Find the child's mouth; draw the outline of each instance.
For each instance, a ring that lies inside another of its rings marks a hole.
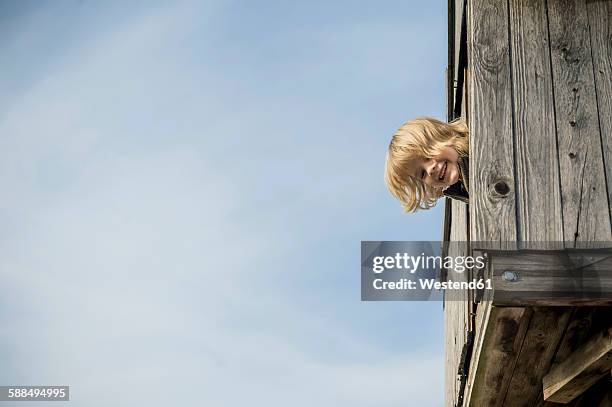
[[[448,164],[448,160],[447,162],[446,160],[443,166],[442,170],[439,176],[439,181],[444,181],[444,180],[446,173]]]

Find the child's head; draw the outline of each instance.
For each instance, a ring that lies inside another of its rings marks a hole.
[[[434,205],[437,199],[442,196],[443,189],[457,182],[460,174],[457,164],[459,157],[468,156],[468,128],[462,120],[457,120],[451,123],[442,122],[432,118],[425,117],[412,120],[407,122],[400,127],[393,137],[389,146],[386,159],[385,180],[390,192],[400,200],[406,211],[412,212],[419,208],[426,209]]]

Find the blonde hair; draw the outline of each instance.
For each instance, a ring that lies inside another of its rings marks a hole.
[[[427,185],[419,179],[412,176],[407,170],[409,162],[416,157],[431,158],[438,154],[442,147],[447,146],[454,148],[460,157],[466,157],[469,153],[469,133],[466,123],[461,118],[448,123],[442,122],[433,118],[421,117],[407,122],[400,127],[394,135],[390,143],[386,157],[385,174],[385,182],[390,192],[400,201],[407,212],[413,212],[419,209],[430,209],[442,195],[442,190]]]

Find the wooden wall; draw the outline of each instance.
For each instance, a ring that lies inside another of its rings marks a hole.
[[[476,163],[471,172],[471,234],[473,240],[494,241],[564,241],[567,247],[573,247],[580,242],[611,240],[610,199],[612,191],[612,108],[611,104],[612,72],[611,1],[559,0],[473,0],[468,3],[468,43],[471,145],[470,156]]]
[[[470,206],[452,202],[449,215],[450,240],[469,240],[509,245],[524,242],[557,241],[570,249],[592,241],[612,241],[612,0],[467,0],[465,36],[460,36],[462,0],[450,0],[453,32],[449,36],[450,83],[460,87],[449,97],[449,116],[460,114],[470,121]],[[486,303],[475,305],[469,298],[465,303],[445,302],[446,354],[446,406],[459,406],[460,383],[457,369],[467,331],[472,326],[476,333],[472,363],[485,362],[491,356],[478,353],[488,341],[508,341],[506,354],[501,354],[488,372],[470,371],[464,405],[549,406],[541,398],[541,378],[551,365],[562,359],[577,336],[593,310],[573,308],[538,310],[527,308],[496,308]],[[496,337],[504,326],[488,324],[488,320],[499,318],[515,328],[509,338]],[[464,79],[458,65],[462,37],[467,51],[467,69]],[[543,351],[546,355],[536,367],[530,365]],[[527,372],[533,373],[512,375],[512,371]],[[586,405],[583,399],[571,405]],[[460,94],[464,100],[456,107]],[[470,386],[479,388],[474,395]]]

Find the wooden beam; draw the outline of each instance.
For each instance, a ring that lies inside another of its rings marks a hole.
[[[489,297],[495,306],[568,306],[579,305],[608,306],[612,305],[612,249],[597,249],[599,250],[525,251],[488,253],[493,292]]]
[[[534,309],[528,329],[523,341],[503,403],[504,406],[533,406],[542,392],[542,378],[550,369],[552,358],[567,327],[571,313],[570,309],[558,307],[545,307]]]
[[[610,324],[610,310],[606,307],[574,307],[570,321],[556,353],[552,359],[551,365],[554,366],[564,361],[583,344],[590,338],[599,333]],[[591,397],[594,391],[597,392],[595,388],[591,388],[581,396],[568,405],[568,407],[587,407],[600,406],[596,403],[577,404],[580,400]],[[559,407],[559,404],[544,400],[543,390],[541,387],[538,402],[532,407]]]
[[[607,376],[599,380],[599,381],[571,403],[566,405],[568,407],[612,407],[612,384]],[[549,403],[555,407],[559,407],[559,404],[553,403]]]
[[[512,376],[515,362],[527,330],[532,313],[529,308],[509,307],[494,307],[489,301],[479,304],[476,326],[476,335],[465,394],[464,406],[470,407],[493,406],[501,405]]]
[[[608,374],[612,366],[612,326],[594,337],[574,352],[563,362],[554,366],[543,379],[544,400],[560,403],[568,403],[584,392],[602,377]]]

